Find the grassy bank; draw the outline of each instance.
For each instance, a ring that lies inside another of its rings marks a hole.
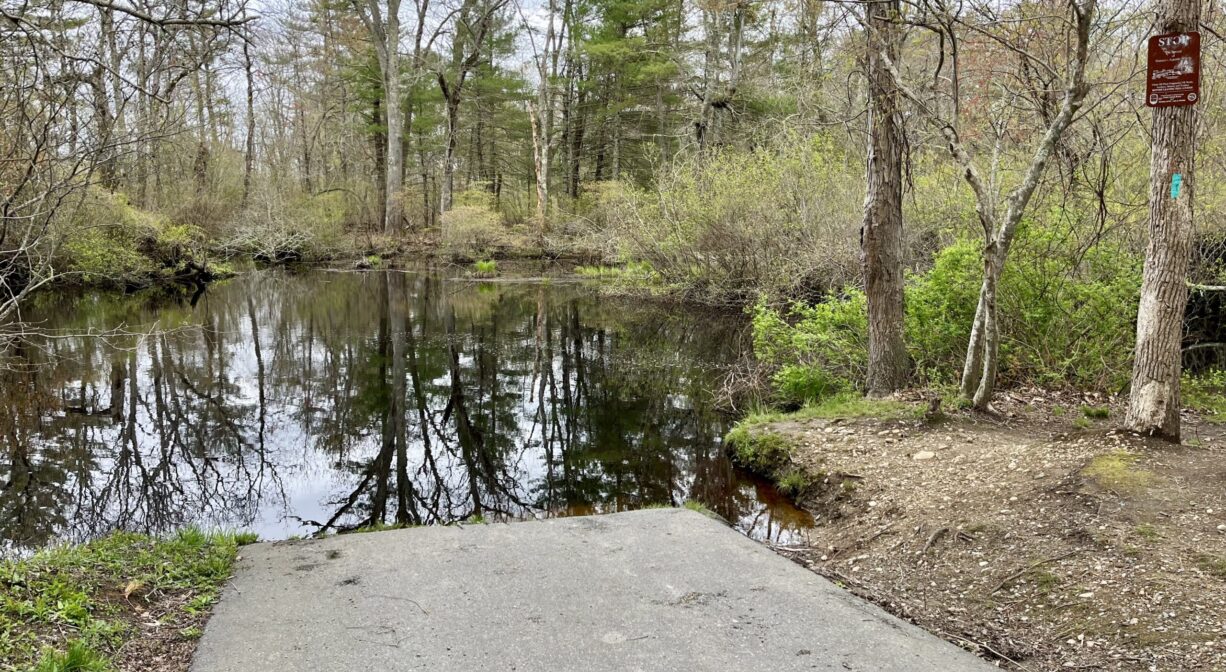
[[[919,404],[887,399],[868,399],[844,392],[792,412],[758,411],[739,421],[724,439],[733,461],[740,466],[772,480],[784,494],[803,502],[832,484],[845,488],[855,487],[846,475],[804,465],[797,460],[798,445],[791,431],[795,426],[806,421],[818,419],[840,422],[857,418],[892,419],[923,419],[925,409]]]
[[[121,669],[158,670],[186,670],[197,639],[223,583],[229,578],[239,545],[254,541],[254,535],[212,534],[189,528],[163,540],[132,533],[116,533],[85,545],[50,548],[27,559],[6,561],[0,565],[0,670],[50,672],[103,672]]]

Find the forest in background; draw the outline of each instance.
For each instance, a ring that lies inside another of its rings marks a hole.
[[[688,299],[753,310],[758,368],[749,378],[767,381],[772,400],[793,406],[863,386],[870,369],[861,241],[873,132],[872,77],[886,77],[896,104],[892,145],[899,151],[906,312],[900,320],[912,384],[955,386],[975,327],[986,239],[985,202],[1002,210],[1031,178],[998,290],[999,372],[1003,382],[1119,392],[1128,387],[1149,221],[1150,112],[1144,107],[1144,43],[1157,27],[1156,5],[1138,2],[897,2],[876,16],[864,4],[815,0],[422,0],[277,2],[106,0],[0,1],[0,322],[20,326],[20,304],[31,292],[55,282],[133,286],[223,274],[232,260],[311,261],[433,253],[464,262],[518,256],[574,259],[593,274]],[[1188,279],[1194,286],[1183,343],[1214,365],[1224,269],[1222,108],[1217,80],[1206,76],[1198,118],[1196,217]],[[1206,73],[1222,63],[1218,7],[1210,2],[1200,11]],[[1061,123],[1043,170],[1034,171],[1036,149]],[[973,171],[951,150],[950,130]],[[1063,123],[1064,101],[1079,96]]]

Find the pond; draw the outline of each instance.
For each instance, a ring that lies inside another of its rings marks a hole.
[[[253,530],[266,540],[386,524],[432,524],[568,516],[699,501],[751,536],[783,543],[813,522],[767,484],[731,466],[720,442],[732,419],[714,409],[711,391],[748,343],[745,320],[692,309],[605,297],[595,287],[555,280],[474,281],[454,272],[427,270],[356,272],[260,270],[214,285],[201,295],[77,293],[42,294],[24,316],[37,330],[0,369],[0,551],[19,554],[60,540],[83,541],[119,528],[157,534],[185,526]]]

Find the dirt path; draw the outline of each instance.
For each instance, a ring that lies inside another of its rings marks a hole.
[[[1013,417],[998,424],[963,416],[935,423],[913,420],[817,420],[777,423],[756,429],[780,433],[796,446],[794,459],[809,472],[822,475],[807,501],[818,520],[809,546],[778,550],[894,612],[1013,669],[1226,670],[1226,450],[1219,427],[1193,424],[1183,447],[1144,441],[1109,430],[1111,420],[1087,420],[1079,410],[1057,418],[1048,404],[1029,412],[1023,399]]]

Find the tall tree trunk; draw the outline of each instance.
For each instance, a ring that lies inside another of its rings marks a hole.
[[[386,0],[381,9],[379,0],[366,0],[362,4],[357,0],[352,0],[353,5],[369,32],[373,41],[382,76],[384,117],[386,121],[387,135],[385,139],[383,229],[385,233],[390,233],[399,228],[403,220],[403,196],[404,146],[402,141],[404,118],[401,110],[399,45],[401,25],[399,15],[401,0]]]
[[[389,2],[387,29],[386,67],[384,72],[385,104],[385,115],[387,122],[387,135],[385,196],[386,200],[384,224],[384,233],[390,233],[398,229],[403,219],[403,146],[401,142],[403,118],[401,111],[399,76],[399,57],[397,53],[399,38],[399,19],[389,6],[396,5],[398,11],[399,2]]]
[[[543,232],[546,223],[548,200],[548,149],[546,140],[542,137],[542,133],[538,103],[537,106],[529,102],[529,110],[533,147],[533,163],[536,182],[536,217],[539,229]],[[544,98],[543,94],[537,98]]]
[[[246,86],[246,137],[244,159],[243,203],[245,206],[249,202],[254,161],[256,125],[254,103],[254,84],[253,65],[248,40],[243,40],[243,51]]]
[[[440,191],[440,212],[446,212],[452,209],[454,196],[454,176],[456,165],[456,160],[455,156],[459,131],[459,116],[458,112],[460,92],[457,88],[454,92],[454,99],[448,98],[446,105],[446,131],[444,152],[443,175]]]
[[[866,291],[868,320],[868,365],[866,389],[870,396],[883,396],[902,388],[907,382],[910,365],[903,334],[904,284],[902,261],[903,239],[902,203],[902,162],[903,140],[898,104],[899,93],[882,62],[882,53],[895,62],[899,53],[899,32],[892,22],[899,12],[899,0],[889,1],[868,7],[868,20],[875,30],[870,31],[868,55],[870,134],[866,175],[867,189],[861,233],[861,259]]]
[[[1198,116],[1196,106],[1155,108],[1152,115],[1151,175],[1149,242],[1146,255],[1137,322],[1137,336],[1126,425],[1130,430],[1178,441],[1180,437],[1181,380],[1181,343],[1183,320],[1188,294],[1186,281],[1190,255],[1194,208],[1195,136]],[[1165,0],[1159,4],[1159,33],[1196,31],[1200,24],[1200,0]]]

